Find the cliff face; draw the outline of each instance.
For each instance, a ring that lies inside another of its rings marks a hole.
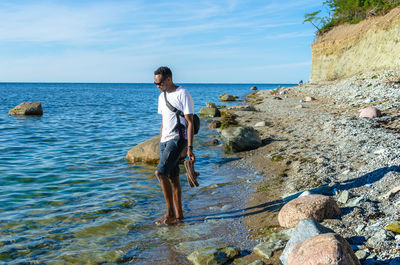
[[[336,27],[316,40],[312,45],[312,61],[310,81],[314,82],[339,79],[348,77],[365,72],[387,70],[400,70],[400,8],[396,8],[384,16],[370,18],[359,23],[351,25],[347,24]]]

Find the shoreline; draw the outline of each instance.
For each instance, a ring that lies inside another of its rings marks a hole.
[[[356,251],[365,251],[362,261],[369,262],[386,263],[400,256],[400,238],[391,232],[386,232],[385,240],[372,240],[378,232],[382,232],[388,224],[398,220],[399,216],[400,194],[392,194],[390,199],[382,199],[391,189],[399,186],[400,172],[400,146],[398,145],[400,128],[400,104],[400,86],[398,72],[386,71],[377,73],[368,73],[342,80],[272,90],[259,90],[250,94],[247,101],[255,110],[232,110],[238,117],[239,126],[250,126],[255,128],[263,141],[264,145],[254,150],[234,154],[242,158],[234,163],[241,167],[248,167],[263,173],[263,180],[254,184],[254,192],[250,197],[249,208],[255,207],[259,213],[246,216],[245,222],[253,239],[261,242],[266,235],[282,230],[277,220],[279,209],[284,205],[285,197],[322,186],[329,190],[336,202],[345,191],[351,194],[347,202],[337,202],[343,213],[338,219],[323,220],[323,225],[332,229],[349,241]],[[359,118],[359,111],[366,107],[376,107],[382,111],[383,116],[376,118]],[[271,259],[263,259],[253,253],[245,257],[246,260],[262,259],[267,264],[280,264],[279,257],[283,250],[276,251]],[[256,122],[267,121],[267,126],[255,127]],[[317,100],[308,102],[303,99],[309,95]]]

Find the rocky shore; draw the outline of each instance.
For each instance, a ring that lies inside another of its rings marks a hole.
[[[398,224],[400,216],[400,73],[391,71],[376,73],[367,73],[344,80],[303,85],[294,87],[255,91],[248,96],[248,108],[227,108],[227,112],[235,114],[236,126],[249,126],[255,129],[262,142],[261,146],[254,150],[235,153],[243,159],[234,162],[238,166],[257,170],[264,175],[264,180],[255,184],[255,191],[249,209],[254,207],[259,211],[245,218],[253,237],[261,242],[270,241],[271,236],[288,233],[278,222],[278,214],[283,205],[299,196],[305,190],[309,194],[323,194],[335,200],[340,209],[341,214],[335,218],[329,217],[321,221],[321,225],[345,239],[350,245],[361,264],[400,264],[400,238]],[[251,261],[262,258],[265,264],[281,264],[279,260],[286,242],[280,248],[275,247],[269,256],[264,256],[255,250],[245,260]],[[360,111],[368,107],[374,107],[381,111],[381,117],[367,118],[360,117]],[[247,264],[238,260],[235,264]]]

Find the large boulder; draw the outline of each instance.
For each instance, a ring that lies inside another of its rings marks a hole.
[[[9,111],[8,114],[11,115],[43,115],[43,110],[40,102],[23,102]]]
[[[289,255],[287,265],[313,265],[317,264],[332,265],[360,265],[360,263],[349,244],[346,240],[339,235],[334,233],[328,233],[315,236],[303,242],[297,244],[292,247]]]
[[[126,155],[125,159],[130,163],[141,162],[152,164],[156,164],[158,163],[160,158],[159,155],[159,149],[160,135],[157,135],[137,145],[130,149]],[[186,148],[182,151],[181,156],[183,160],[186,156]]]
[[[284,250],[280,257],[282,264],[286,265],[291,247],[294,245],[304,241],[310,238],[321,234],[328,233],[333,233],[334,231],[330,229],[323,226],[311,218],[307,219],[304,219],[299,222],[297,226],[291,234],[290,238],[286,245]]]
[[[199,111],[199,115],[205,117],[220,117],[220,112],[218,108],[214,107],[204,107]]]
[[[237,97],[234,96],[226,93],[223,94],[218,97],[220,98],[222,102],[227,101],[235,101]]]
[[[225,264],[229,261],[233,259],[237,256],[240,255],[240,249],[236,247],[228,246],[227,247],[217,248],[212,248],[212,247],[194,251],[187,257],[189,261],[196,265],[212,265]]]
[[[251,127],[230,127],[221,131],[221,136],[224,146],[225,152],[230,153],[250,150],[258,148],[262,143],[260,138],[255,129]]]
[[[320,195],[307,195],[295,199],[283,206],[278,215],[279,224],[283,227],[289,228],[296,227],[300,220],[308,218],[312,218],[319,222],[327,218],[333,218],[341,214],[340,210],[335,200],[328,196]]]

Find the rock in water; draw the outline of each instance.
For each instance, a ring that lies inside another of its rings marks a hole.
[[[8,114],[11,115],[43,115],[43,110],[40,102],[23,102],[9,111]]]
[[[349,265],[361,265],[358,259],[355,255],[348,242],[339,235],[334,233],[328,233],[315,236],[303,242],[297,244],[292,247],[289,255],[287,265],[317,264],[332,265],[340,265],[344,264]]]
[[[253,86],[249,89],[252,90],[256,90],[259,89],[255,86]]]
[[[237,97],[234,96],[226,93],[223,94],[218,97],[220,98],[222,102],[227,101],[235,101]]]
[[[220,117],[220,110],[219,112],[218,108],[210,107],[205,107],[201,109],[200,108],[199,114],[200,116],[207,117]]]
[[[218,128],[221,127],[221,122],[217,120],[212,121],[209,125],[209,128],[212,129]]]
[[[361,110],[360,113],[359,117],[364,118],[373,118],[382,116],[381,111],[379,109],[372,107],[368,107]]]
[[[296,244],[297,244],[317,235],[318,235],[326,233],[333,233],[334,231],[321,225],[313,219],[309,218],[310,219],[304,219],[300,221],[294,231],[291,235],[290,239],[286,245],[284,250],[281,256],[280,257],[282,264],[286,265],[291,247]]]
[[[296,227],[300,220],[308,218],[312,218],[319,222],[326,218],[333,218],[341,214],[340,210],[334,199],[327,196],[321,195],[307,195],[294,199],[282,207],[278,215],[279,224],[283,227],[289,228]]]
[[[130,149],[126,155],[125,159],[130,163],[141,162],[152,164],[156,164],[158,163],[160,158],[159,155],[159,149],[160,135],[157,135],[137,145]],[[181,156],[182,159],[186,157],[186,148],[182,151]]]
[[[218,248],[207,248],[199,250],[197,250],[193,252],[187,257],[189,261],[196,265],[213,265],[224,264],[231,260],[240,254],[240,249],[236,247],[230,246],[226,246],[228,247]]]
[[[222,140],[224,145],[224,148],[227,153],[237,152],[251,150],[257,148],[261,145],[261,140],[257,133],[255,129],[251,127],[230,127],[221,131]]]

